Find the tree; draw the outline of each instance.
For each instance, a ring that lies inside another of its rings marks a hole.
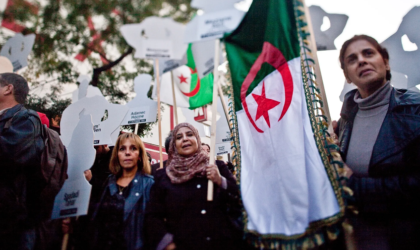
[[[119,103],[129,100],[127,94],[133,90],[126,83],[131,81],[140,73],[154,74],[151,61],[135,59],[133,49],[126,43],[119,30],[122,25],[130,23],[139,23],[149,16],[171,17],[180,22],[187,22],[193,16],[193,10],[190,6],[190,0],[59,0],[33,1],[29,3],[24,0],[11,0],[11,4],[3,14],[3,20],[21,25],[23,34],[36,33],[36,40],[31,54],[29,58],[29,65],[23,74],[31,83],[34,88],[53,82],[55,84],[50,93],[44,97],[31,96],[32,105],[36,104],[44,107],[44,111],[50,107],[55,108],[59,98],[51,98],[59,96],[63,84],[76,82],[77,77],[87,69],[92,76],[91,84],[98,87],[110,102]],[[4,32],[0,32],[0,47],[9,38]]]

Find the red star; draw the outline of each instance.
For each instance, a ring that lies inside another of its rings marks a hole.
[[[182,75],[177,77],[180,79],[180,84],[184,83],[188,84],[187,81],[188,78],[183,76],[183,74],[180,74]]]
[[[266,98],[265,91],[265,86],[263,81],[263,84],[261,96],[254,94],[252,94],[253,98],[254,98],[258,105],[258,107],[256,117],[256,122],[262,115],[270,128],[270,123],[268,111],[280,104],[280,102],[276,101],[275,100]]]

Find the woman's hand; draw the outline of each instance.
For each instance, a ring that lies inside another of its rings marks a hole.
[[[86,170],[85,172],[84,170],[84,175],[87,181],[90,181],[92,178],[92,174],[91,170]]]
[[[213,164],[209,164],[206,168],[206,170],[207,178],[217,184],[217,185],[221,186],[222,182],[222,178],[221,176],[218,168],[217,165]]]
[[[163,250],[172,250],[176,249],[176,247],[175,243],[171,243]]]

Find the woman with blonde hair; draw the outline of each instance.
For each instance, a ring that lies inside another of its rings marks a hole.
[[[145,208],[149,198],[150,189],[154,182],[152,177],[149,175],[151,171],[150,166],[144,145],[138,135],[131,133],[124,133],[119,136],[112,153],[109,167],[112,174],[107,181],[103,191],[99,202],[94,210],[91,220],[93,228],[93,235],[90,249],[122,249],[133,250],[144,249],[143,225]]]

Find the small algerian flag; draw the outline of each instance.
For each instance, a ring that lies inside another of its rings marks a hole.
[[[327,172],[325,148],[316,142],[310,117],[314,117],[312,110],[307,110],[312,101],[306,94],[303,81],[301,53],[301,41],[298,36],[298,7],[301,3],[297,0],[262,0],[254,1],[239,27],[225,38],[225,44],[231,75],[233,91],[233,102],[236,119],[234,131],[238,131],[235,142],[240,164],[240,182],[242,198],[247,215],[245,228],[247,235],[256,246],[271,249],[293,249],[322,244],[331,225],[338,222],[341,216],[342,200],[337,182],[332,174]]]
[[[190,44],[187,53],[187,57],[188,61],[187,65],[179,67],[172,71],[173,78],[175,89],[175,96],[178,107],[185,107],[193,109],[203,106],[212,102],[213,80],[213,74],[211,73],[200,79],[195,69],[195,65]],[[170,73],[167,73],[163,75],[161,82],[161,101],[173,105],[172,84]],[[157,96],[155,92],[153,96]],[[156,89],[154,88],[154,93]]]

